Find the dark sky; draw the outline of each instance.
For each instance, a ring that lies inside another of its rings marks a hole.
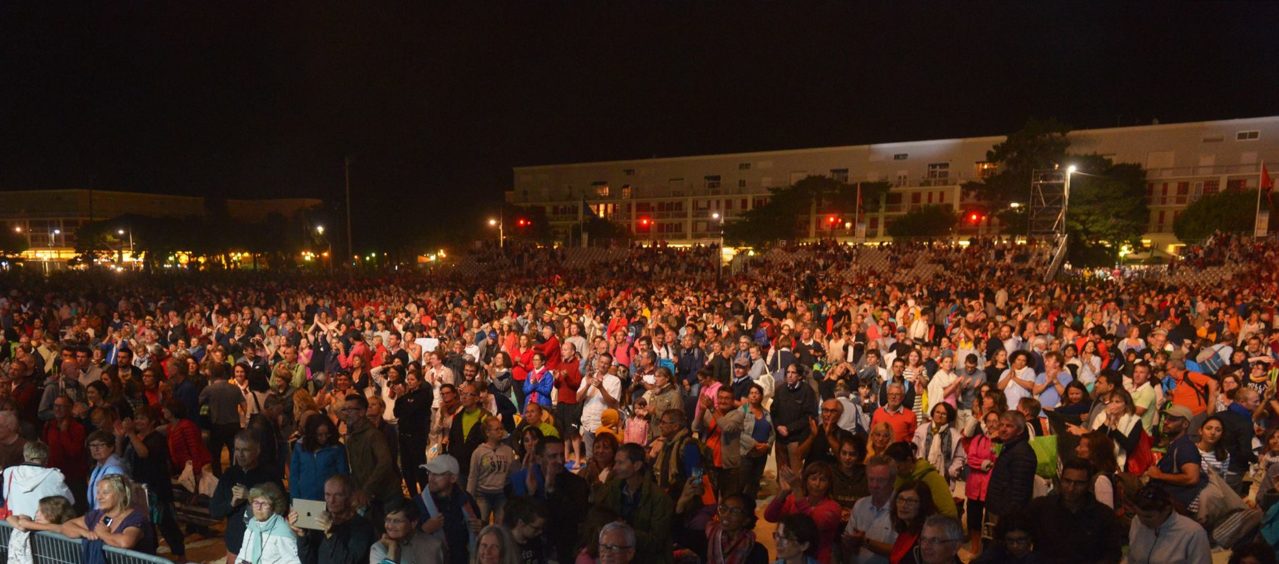
[[[496,207],[516,165],[675,155],[1008,133],[1032,117],[1057,117],[1076,127],[1279,115],[1279,6],[1273,4],[877,3],[869,6],[804,2],[703,3],[673,2],[524,2],[392,7],[386,2],[103,2],[58,4],[43,1],[0,4],[0,190],[83,187],[166,193],[341,198],[343,155],[352,155],[357,246],[400,236],[433,236],[472,223]]]

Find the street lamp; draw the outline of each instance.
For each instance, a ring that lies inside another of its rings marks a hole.
[[[504,249],[504,216],[500,216],[496,219],[492,218],[488,219],[488,224],[490,227],[497,226],[499,233],[499,249]]]
[[[713,212],[711,217],[718,223],[719,238],[718,255],[716,258],[717,270],[717,285],[721,283],[722,279],[723,256],[724,250],[724,217],[718,212]]]
[[[328,267],[331,272],[333,268],[332,253],[332,248],[331,241],[324,236],[325,228],[323,225],[316,225],[315,229],[318,235],[323,239],[326,244],[326,251],[324,256],[328,261]]]

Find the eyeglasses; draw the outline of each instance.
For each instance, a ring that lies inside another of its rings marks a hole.
[[[920,504],[921,500],[917,498],[899,497],[895,500],[899,503],[910,505],[915,505]]]
[[[614,553],[626,551],[633,549],[633,545],[622,545],[604,544],[600,544],[598,549],[602,552]]]
[[[271,507],[273,503],[269,500],[264,499],[255,500],[251,501],[251,505],[254,507]]]

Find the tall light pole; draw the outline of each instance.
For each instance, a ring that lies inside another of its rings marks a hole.
[[[717,270],[717,287],[722,281],[723,254],[724,244],[724,217],[718,212],[712,212],[712,219],[716,221],[718,225],[719,237],[719,241],[716,258]]]
[[[499,249],[504,251],[504,216],[500,215],[497,219],[490,218],[488,221],[489,227],[495,226],[499,229]]]
[[[328,266],[330,271],[332,271],[333,266],[332,247],[331,242],[328,238],[324,236],[325,229],[323,225],[316,225],[316,233],[323,239],[326,244],[327,249],[326,253],[326,257],[328,260]]]
[[[55,244],[56,237],[61,234],[60,229],[55,229],[50,232],[49,245],[49,255],[44,262],[44,270],[47,275],[49,272],[49,263],[53,257],[53,248]]]
[[[131,229],[128,230],[130,258],[136,260],[133,237]],[[125,229],[117,229],[117,235],[122,238],[125,234]],[[123,245],[120,252],[120,262],[124,263],[123,254]]]

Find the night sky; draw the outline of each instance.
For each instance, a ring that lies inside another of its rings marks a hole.
[[[0,190],[85,187],[161,193],[317,197],[340,203],[343,155],[351,155],[357,248],[469,232],[499,205],[514,166],[1008,133],[1032,117],[1058,117],[1076,128],[1279,115],[1279,6],[1274,4],[878,3],[868,6],[810,2],[693,3],[683,2],[524,2],[392,7],[387,2],[75,2],[0,2]]]

